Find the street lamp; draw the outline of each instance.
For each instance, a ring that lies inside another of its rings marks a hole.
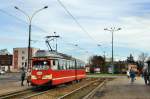
[[[112,61],[111,59],[112,67],[112,73],[114,73],[114,60],[113,49],[114,51],[113,47],[113,43],[114,35],[113,35],[115,31],[118,31],[122,29],[120,28],[111,27],[110,29],[106,28],[104,30],[110,31],[112,34]]]
[[[48,6],[44,6],[44,7],[35,11],[31,16],[21,9],[19,7],[15,6],[14,8],[21,12],[28,18],[29,24],[29,33],[28,46],[28,67],[26,68],[31,69],[30,66],[30,58],[31,54],[30,56],[31,52],[30,54],[31,48],[31,43],[30,45],[31,39],[31,25],[33,17],[39,12],[43,10],[44,9],[48,8]]]

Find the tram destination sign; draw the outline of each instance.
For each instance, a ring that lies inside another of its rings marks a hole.
[[[0,65],[3,66],[8,66],[12,65],[12,55],[0,55]]]

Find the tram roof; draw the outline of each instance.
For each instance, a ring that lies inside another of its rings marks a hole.
[[[62,59],[75,60],[79,61],[84,63],[82,60],[74,58],[73,57],[66,54],[61,53],[54,51],[42,50],[38,50],[33,57],[34,58],[42,58],[47,57],[45,58],[59,59],[59,58]]]
[[[73,57],[66,54],[61,53],[53,51],[42,50],[38,50],[33,57],[41,57],[54,58],[59,58],[72,59],[76,59],[74,58]]]

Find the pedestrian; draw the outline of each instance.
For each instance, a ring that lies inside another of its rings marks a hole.
[[[25,74],[25,70],[22,66],[21,71],[21,86],[24,86],[24,84],[23,84],[25,79],[26,73]]]
[[[126,71],[127,75],[127,78],[131,77],[130,76],[130,71],[128,70]]]
[[[30,86],[31,78],[31,71],[28,71],[27,74],[27,85]]]
[[[149,79],[148,68],[146,64],[143,68],[143,75],[145,84],[147,85],[149,82],[148,83]]]
[[[136,76],[135,72],[131,67],[130,72],[131,84],[133,84]]]

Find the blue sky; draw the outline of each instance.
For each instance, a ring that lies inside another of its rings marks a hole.
[[[45,36],[49,35],[53,35],[53,32],[58,32],[56,33],[62,37],[58,41],[59,43],[58,50],[64,53],[66,53],[84,60],[87,61],[88,57],[94,54],[98,54],[102,55],[104,50],[106,52],[106,56],[109,57],[111,56],[111,33],[108,31],[104,31],[104,28],[118,27],[123,29],[114,33],[114,54],[115,59],[125,59],[131,52],[136,58],[142,52],[150,53],[149,39],[150,35],[149,30],[150,32],[150,19],[149,21],[150,15],[150,0],[126,0],[122,1],[118,0],[60,0],[84,28],[88,33],[88,34],[83,31],[60,5],[57,0],[38,0],[38,2],[34,0],[1,0],[0,7],[0,28],[1,26],[0,32],[1,36],[0,37],[0,49],[7,48],[11,53],[13,48],[18,47],[26,47],[28,44],[28,21],[26,17],[20,12],[13,8],[17,6],[26,12],[30,15],[35,11],[47,5],[50,7],[42,11],[35,16],[32,22],[32,40],[36,40],[36,42],[32,42],[32,47],[35,47],[43,49],[47,49],[45,42]],[[97,44],[101,44],[103,46],[98,47]],[[73,45],[78,44],[78,47]]]

